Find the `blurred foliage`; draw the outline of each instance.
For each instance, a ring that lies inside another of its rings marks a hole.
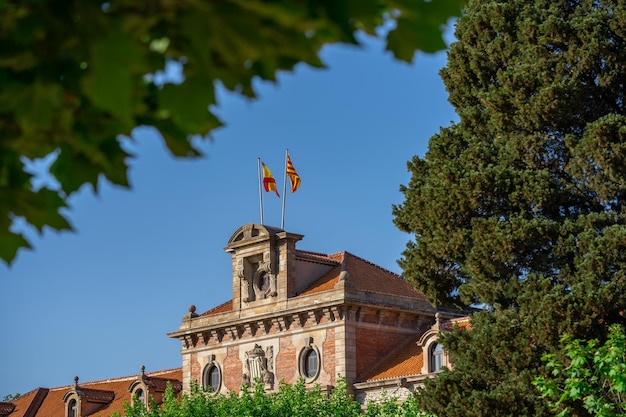
[[[222,123],[213,112],[216,101],[216,84],[249,98],[256,98],[253,79],[275,81],[278,71],[292,71],[297,64],[324,67],[318,54],[324,45],[336,43],[358,44],[354,34],[359,31],[386,39],[387,49],[399,60],[411,62],[417,50],[432,52],[445,48],[442,32],[449,19],[460,14],[462,0],[154,0],[139,1],[129,0],[0,0],[0,201],[0,258],[10,264],[20,247],[31,247],[25,236],[11,227],[15,218],[22,218],[41,233],[44,227],[59,230],[73,229],[61,209],[68,207],[67,198],[85,184],[90,184],[96,193],[101,176],[115,185],[128,187],[127,160],[130,155],[120,146],[121,138],[130,136],[133,128],[143,125],[156,127],[172,155],[191,158],[201,155],[191,138],[206,138]],[[55,158],[49,172],[60,184],[57,189],[34,188],[28,162],[51,155]],[[166,65],[173,62],[182,65],[182,82],[162,82]]]
[[[205,392],[193,380],[190,392],[184,393],[177,398],[170,386],[165,393],[163,404],[158,407],[153,401],[148,409],[141,401],[134,401],[132,406],[127,404],[124,413],[125,417],[223,417],[237,416],[256,417],[363,417],[430,417],[417,410],[415,400],[411,397],[401,402],[395,398],[386,396],[378,403],[369,403],[365,411],[361,411],[361,406],[348,392],[348,385],[345,378],[340,378],[330,394],[322,391],[318,385],[310,387],[301,379],[295,384],[280,383],[277,391],[265,392],[262,382],[258,380],[250,387],[244,386],[240,394],[232,391],[225,395],[217,395]],[[118,413],[112,417],[122,417]]]
[[[19,398],[21,395],[20,393],[16,393],[14,394],[8,394],[3,397],[2,402],[10,402],[14,400]]]

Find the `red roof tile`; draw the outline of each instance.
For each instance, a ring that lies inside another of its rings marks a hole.
[[[329,255],[317,252],[298,250],[297,249],[296,254],[297,259],[310,261],[328,264],[339,263],[340,260],[329,257]]]
[[[223,303],[199,315],[203,316],[221,313],[234,310],[233,309],[232,300]]]
[[[14,404],[10,402],[0,402],[0,416],[5,416],[12,412],[15,408],[15,404]]]
[[[43,388],[39,388],[20,396],[12,401],[16,406],[10,417],[34,417],[50,390]]]
[[[367,381],[397,378],[420,374],[423,364],[423,353],[422,349],[417,342],[419,338],[411,338],[406,344],[402,346],[381,362],[364,378]]]
[[[92,389],[81,387],[78,388],[80,397],[96,402],[100,402],[107,403],[112,401],[115,397],[115,392],[108,390]]]
[[[174,390],[178,391],[182,390],[182,382],[178,379],[165,378],[151,377],[147,377],[147,382],[150,387],[154,388],[158,391],[165,391],[168,384],[171,384]]]
[[[332,290],[339,280],[340,273],[345,270],[349,273],[349,281],[359,290],[382,294],[399,296],[426,300],[425,296],[418,292],[399,275],[357,256],[345,251],[332,254],[325,254],[316,252],[297,250],[297,259],[313,262],[317,262],[335,266],[299,294],[299,296],[312,294],[324,291]],[[225,312],[233,310],[232,299],[199,315],[206,316]]]
[[[107,417],[116,412],[123,413],[125,403],[131,399],[128,389],[131,383],[139,377],[136,375],[91,382],[79,383],[79,390],[90,399],[98,401],[107,401],[91,415],[96,416]],[[65,405],[63,398],[67,392],[74,389],[74,384],[50,389],[39,388],[24,395],[12,401],[17,407],[9,417],[33,417],[37,416],[48,417],[65,417]],[[182,379],[182,368],[171,369],[147,373],[148,378],[154,380],[169,380],[180,387]]]
[[[340,252],[335,254],[326,255],[327,259],[338,261],[341,265],[332,269],[302,292],[301,295],[306,295],[332,289],[339,280],[340,273],[344,270],[348,272],[349,276],[348,280],[359,290],[383,294],[422,299],[426,298],[418,292],[399,275],[352,254],[348,252]]]

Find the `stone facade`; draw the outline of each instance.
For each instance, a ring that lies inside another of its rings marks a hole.
[[[344,376],[356,390],[376,392],[381,387],[368,379],[380,373],[378,368],[384,360],[408,344],[417,345],[420,336],[431,333],[435,335],[441,322],[457,318],[462,315],[452,310],[438,311],[399,276],[346,252],[330,255],[297,250],[296,245],[304,236],[263,225],[247,224],[238,229],[230,238],[224,250],[231,254],[233,299],[200,315],[192,305],[178,329],[168,335],[182,343],[183,389],[189,389],[192,379],[215,392],[239,391],[243,385],[249,385],[256,379],[261,380],[267,390],[275,389],[279,381],[293,383],[303,377],[307,383],[329,388],[334,385],[338,376]],[[422,363],[413,367],[411,375],[424,374],[423,355]],[[206,376],[209,371],[221,377],[209,381]]]

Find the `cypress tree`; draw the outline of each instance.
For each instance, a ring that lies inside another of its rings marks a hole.
[[[564,333],[582,339],[605,339],[609,323],[624,322],[626,303],[626,121],[624,97],[626,93],[626,0],[467,0],[464,16],[456,24],[456,41],[450,48],[447,67],[440,72],[460,120],[431,137],[427,153],[407,163],[412,176],[408,185],[400,187],[406,200],[393,208],[396,225],[413,236],[399,262],[406,278],[438,305],[483,305],[487,311],[474,315],[471,330],[443,336],[443,341],[456,367],[430,382],[417,398],[423,408],[440,416],[528,416],[553,415],[530,382],[534,376],[546,374],[541,355],[560,352],[559,339]],[[568,404],[576,415],[588,415],[579,404]]]

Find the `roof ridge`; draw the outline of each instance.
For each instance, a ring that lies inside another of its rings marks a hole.
[[[296,252],[296,257],[298,260],[302,260],[315,262],[330,263],[338,263],[337,259],[333,259],[331,255],[325,253],[310,251],[306,251],[298,249]]]
[[[33,398],[30,402],[24,414],[24,417],[34,417],[43,403],[48,394],[49,389],[45,388],[37,388],[35,394]]]
[[[212,314],[218,310],[222,308],[228,306],[226,305],[231,304],[232,307],[233,300],[232,298],[228,300],[211,308],[208,310],[200,314],[200,316],[203,316]]]
[[[125,380],[129,380],[138,377],[139,373],[134,374],[123,376],[110,378],[91,381],[80,382],[78,386],[82,389],[82,385],[99,384],[114,382],[120,382]],[[147,377],[158,377],[154,374],[159,374],[158,375],[179,370],[182,370],[182,367],[178,367],[144,373]],[[53,390],[57,390],[66,388],[74,386],[72,384],[50,388]],[[97,388],[84,387],[84,389],[95,389]]]
[[[328,254],[322,252],[312,251],[310,250],[296,249],[296,252],[306,253],[311,254],[323,256],[328,256]]]
[[[391,274],[395,275],[401,279],[405,282],[407,282],[406,281],[402,275],[392,271],[379,265],[372,262],[348,251],[341,251],[343,252],[338,252],[334,254],[329,255],[329,256],[338,254],[343,253],[346,255],[350,256],[366,263]]]
[[[90,391],[95,392],[99,392],[114,393],[114,391],[109,389],[102,389],[90,387],[83,387],[79,386],[78,389],[81,391],[89,392]]]

